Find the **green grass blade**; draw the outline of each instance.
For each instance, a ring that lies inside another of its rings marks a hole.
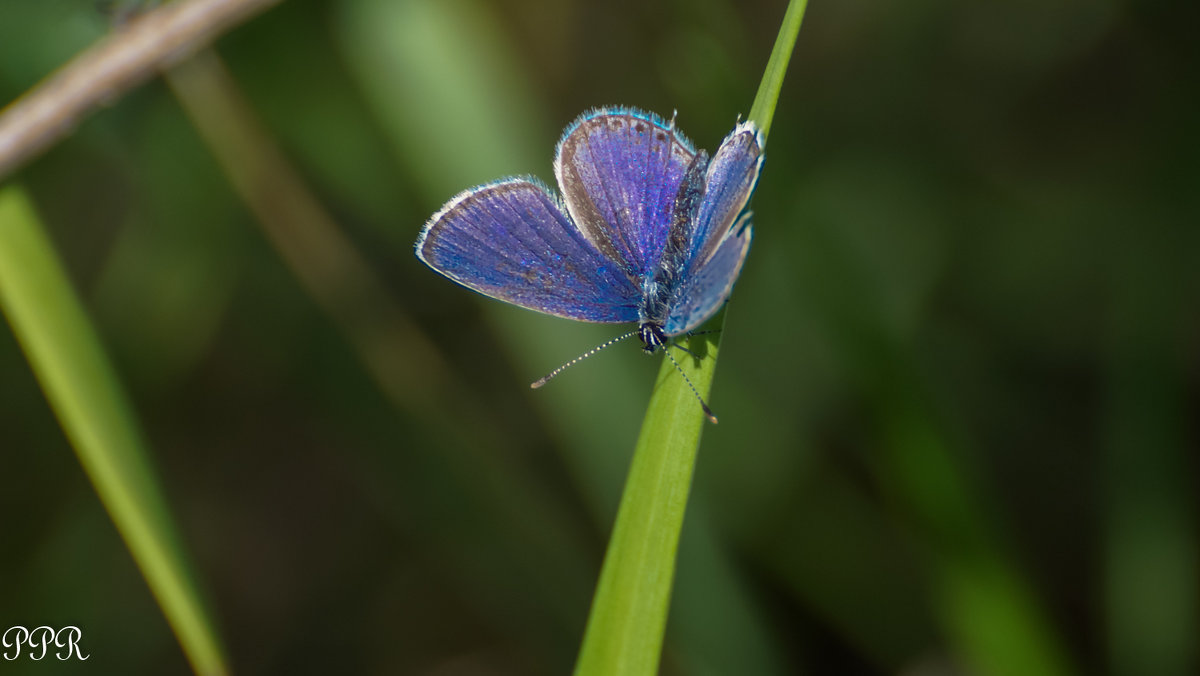
[[[931,557],[934,607],[955,653],[971,672],[985,676],[1016,674],[1035,676],[1071,676],[1075,671],[1034,591],[1002,548],[999,538],[955,461],[955,452],[927,407],[919,378],[907,370],[887,371],[890,391],[881,400],[884,435],[881,448],[887,482],[905,506],[906,517],[924,538]],[[905,357],[895,352],[890,361],[900,364]]]
[[[707,398],[711,387],[721,335],[720,331],[691,338],[688,348],[702,359],[682,358],[679,363],[689,380],[681,379],[670,360],[664,359],[643,423],[598,584],[575,671],[576,675],[655,674],[658,670],[674,573],[676,553],[701,433],[706,420],[695,393]],[[806,0],[794,0],[790,4],[749,117],[765,132],[770,126],[785,71],[803,16]],[[721,329],[724,310],[708,326]]]
[[[10,186],[0,191],[0,304],[44,392],[86,472],[178,638],[196,674],[227,674],[218,639],[186,572],[185,563],[129,403],[28,199],[20,189]]]
[[[657,674],[673,578],[676,553],[704,417],[690,389],[667,386],[672,381],[682,380],[668,361],[669,371],[661,370],[639,437],[593,603],[575,673],[579,675],[602,674]],[[713,370],[694,366],[691,358],[680,363],[701,393],[709,391]],[[694,338],[688,348],[704,356],[706,363],[716,358],[717,333]]]
[[[750,112],[748,118],[758,126],[764,137],[768,136],[782,84],[804,16],[808,0],[791,0],[782,22],[780,30]]]

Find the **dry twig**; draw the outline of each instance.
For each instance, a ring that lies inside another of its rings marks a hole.
[[[180,0],[144,14],[78,56],[0,112],[0,180],[71,131],[86,114],[100,104],[108,102],[209,43],[224,31],[275,4],[280,0]]]

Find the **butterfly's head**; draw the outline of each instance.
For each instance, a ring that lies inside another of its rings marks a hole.
[[[655,352],[658,347],[665,346],[667,342],[667,338],[661,325],[653,322],[644,322],[639,325],[638,332],[638,336],[643,343],[644,352],[651,353]]]

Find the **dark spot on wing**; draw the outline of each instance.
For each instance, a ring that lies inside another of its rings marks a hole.
[[[576,278],[582,278],[577,267],[573,262],[565,259],[562,263],[564,269],[568,276]]]

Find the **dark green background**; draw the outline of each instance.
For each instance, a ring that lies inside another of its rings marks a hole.
[[[712,404],[722,423],[705,429],[681,551],[663,672],[673,674],[996,674],[996,663],[963,639],[975,631],[1004,647],[1010,603],[1018,624],[1068,673],[1185,674],[1198,670],[1197,440],[1200,387],[1200,176],[1195,3],[1061,0],[969,3],[812,0],[779,103],[755,200],[756,240],[729,309]],[[575,324],[500,305],[457,287],[420,265],[410,248],[425,219],[458,190],[505,175],[531,173],[548,179],[559,130],[588,107],[621,103],[671,115],[698,146],[711,150],[749,108],[784,10],[783,1],[614,2],[291,0],[220,39],[217,48],[263,123],[402,309],[450,367],[436,382],[404,382],[416,406],[386,398],[336,321],[320,309],[268,241],[165,84],[155,80],[92,115],[75,134],[10,178],[28,187],[135,403],[171,505],[239,673],[566,674],[573,662],[630,454],[658,364],[629,344],[612,348],[535,392],[527,383],[618,332],[614,327]],[[89,663],[0,663],[3,673],[181,673],[183,656],[55,421],[10,331],[0,334],[0,625],[80,625]],[[0,101],[10,101],[104,33],[108,20],[94,1],[5,2],[0,7]],[[396,360],[416,359],[397,343]]]

